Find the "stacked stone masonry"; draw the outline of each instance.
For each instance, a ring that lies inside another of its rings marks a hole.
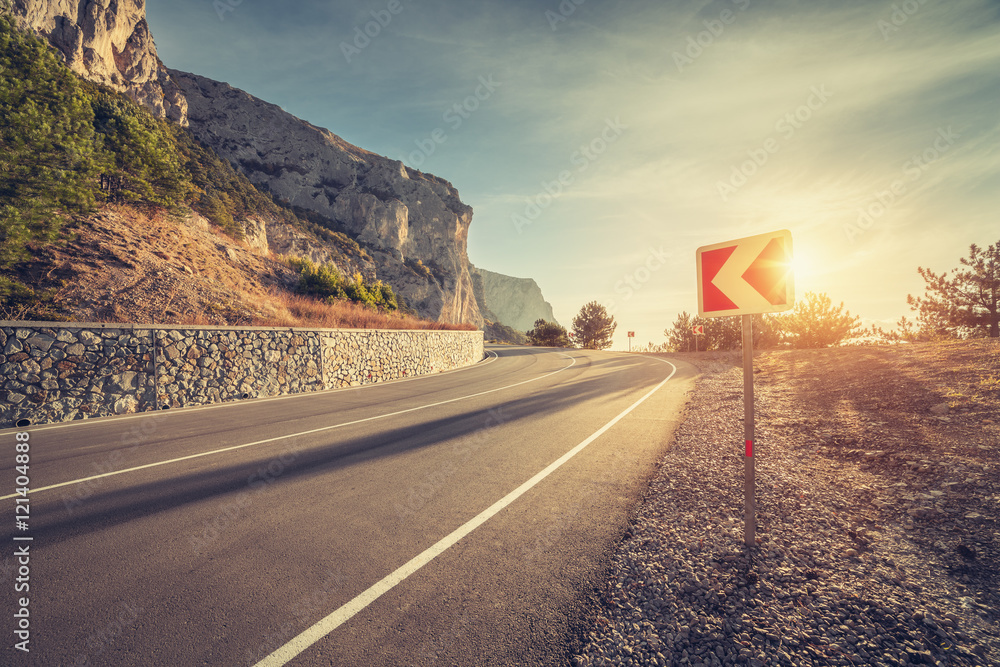
[[[23,419],[38,424],[212,403],[348,387],[446,371],[470,365],[484,359],[482,331],[315,330],[260,328],[236,328],[9,322],[0,322],[0,428],[10,427]]]

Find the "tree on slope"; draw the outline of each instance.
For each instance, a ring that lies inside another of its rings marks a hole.
[[[576,340],[583,348],[596,350],[605,349],[611,346],[613,335],[617,325],[613,317],[607,311],[604,306],[594,300],[582,307],[579,313],[574,319],[572,325]]]
[[[534,328],[526,332],[528,339],[530,345],[536,346],[559,347],[570,347],[571,345],[566,329],[554,322],[548,322],[542,318],[535,321]]]
[[[695,336],[693,332],[693,327],[696,323],[694,318],[686,311],[682,311],[677,317],[670,328],[664,329],[664,335],[667,339],[667,344],[671,351],[678,352],[685,352],[694,349]]]
[[[952,269],[950,277],[948,272],[937,274],[926,268],[918,267],[918,272],[926,281],[924,298],[908,295],[907,302],[916,312],[921,335],[964,338],[988,336],[994,338],[1000,337],[1000,242],[983,249],[975,244],[971,244],[969,256],[959,260],[963,268]]]
[[[69,215],[89,211],[95,202],[97,168],[104,160],[95,139],[93,110],[77,79],[43,41],[16,28],[11,18],[0,15],[0,264],[9,265],[26,257],[25,245],[31,241],[52,242]]]
[[[684,310],[675,320],[671,327],[664,330],[668,347],[674,352],[717,350],[738,350],[742,348],[742,318],[738,316],[710,318],[691,316]],[[780,318],[768,315],[754,314],[752,324],[755,349],[768,349],[778,347],[781,343],[784,335]],[[696,338],[692,328],[697,325],[704,326],[704,335]]]
[[[791,313],[780,318],[780,325],[792,346],[799,348],[814,348],[835,346],[859,333],[861,329],[860,318],[851,316],[849,311],[845,311],[843,302],[834,307],[829,296],[824,293],[807,292],[804,299],[800,300]]]

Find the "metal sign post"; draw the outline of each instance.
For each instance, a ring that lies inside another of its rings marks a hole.
[[[791,270],[792,240],[789,230],[773,232],[702,247],[696,251],[698,299],[698,316],[704,317],[742,316],[743,366],[744,373],[745,523],[744,541],[747,547],[755,547],[755,488],[753,359],[752,318],[754,314],[786,311],[794,306],[793,274]]]
[[[745,521],[744,542],[750,548],[755,545],[756,520],[755,515],[755,469],[754,446],[754,407],[752,314],[743,314],[742,320],[743,360],[744,386],[744,408],[745,472],[744,486],[745,504]]]

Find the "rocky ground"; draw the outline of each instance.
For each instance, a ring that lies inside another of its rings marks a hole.
[[[742,371],[735,355],[682,355],[704,371],[675,441],[614,557],[590,627],[586,629],[574,665],[999,665],[1000,656],[1000,342],[986,341],[766,353],[757,358],[757,545],[749,552],[743,545]]]

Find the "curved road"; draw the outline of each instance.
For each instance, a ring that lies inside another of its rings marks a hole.
[[[28,531],[15,530],[15,429],[0,431],[0,507],[5,514],[0,567],[5,639],[0,663],[12,665],[566,665],[577,624],[637,501],[665,449],[696,371],[686,364],[644,356],[573,350],[496,347],[485,361],[469,369],[358,388],[29,428],[31,493]],[[30,654],[14,649],[17,599],[30,597]],[[30,547],[29,593],[14,592],[20,568],[14,550]]]

